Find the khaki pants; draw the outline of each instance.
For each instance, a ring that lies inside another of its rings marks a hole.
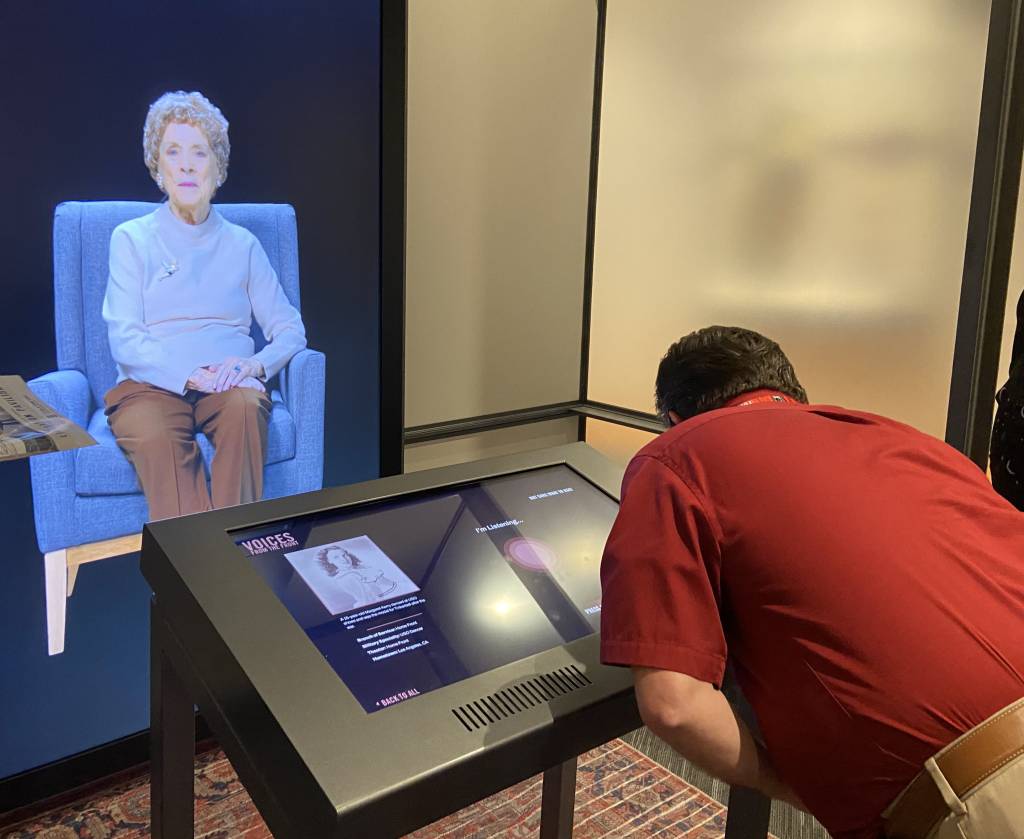
[[[189,390],[182,396],[151,385],[125,380],[105,394],[107,418],[118,444],[133,464],[149,505],[150,521],[260,500],[263,488],[263,470],[267,441],[267,428],[271,404],[267,395],[252,388],[235,388],[221,393],[207,394]],[[216,450],[211,469],[210,492],[207,487],[201,454],[195,436],[200,432],[206,434]]]
[[[927,839],[1010,839],[1024,839],[1024,755],[1022,755],[963,796],[962,802],[967,814],[962,816],[952,813],[928,834]]]
[[[946,752],[971,735],[970,731],[948,745],[925,764],[925,770],[932,778],[951,812],[921,839],[1024,839],[1024,744],[1008,762],[976,786],[969,789],[958,797],[942,774],[935,762]],[[895,809],[902,798],[902,793],[885,812],[885,817]]]

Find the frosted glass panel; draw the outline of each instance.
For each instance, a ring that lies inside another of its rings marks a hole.
[[[578,397],[584,265],[595,60],[596,6],[593,0],[417,0],[409,3],[408,70],[406,368],[406,426],[572,400]]]
[[[577,442],[578,422],[576,418],[570,418],[535,423],[431,442],[405,446],[404,472],[411,472],[484,458],[528,451]]]
[[[747,326],[775,337],[792,359],[812,401],[838,403],[888,414],[940,436],[944,431],[990,4],[949,0],[865,0],[845,4],[800,0],[719,4],[656,0],[611,0],[608,10],[592,319],[590,397],[649,411],[656,364],[671,341],[711,322]]]
[[[586,442],[614,462],[625,466],[637,451],[657,436],[652,433],[592,419],[587,419]]]

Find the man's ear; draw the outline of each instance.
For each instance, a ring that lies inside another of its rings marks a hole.
[[[671,422],[672,426],[674,426],[682,422],[680,415],[673,410],[668,410],[668,416]]]

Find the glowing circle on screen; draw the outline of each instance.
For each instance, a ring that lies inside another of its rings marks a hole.
[[[537,539],[528,537],[516,537],[505,543],[504,553],[508,560],[523,568],[534,571],[547,571],[557,563],[557,557],[553,549],[545,543]]]

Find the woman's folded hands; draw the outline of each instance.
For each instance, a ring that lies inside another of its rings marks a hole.
[[[260,365],[247,359],[230,358],[219,364],[198,367],[191,373],[186,388],[206,393],[224,392],[235,387],[248,387],[262,392],[266,390],[264,383],[255,376],[263,370]],[[225,366],[230,375],[225,374]]]

